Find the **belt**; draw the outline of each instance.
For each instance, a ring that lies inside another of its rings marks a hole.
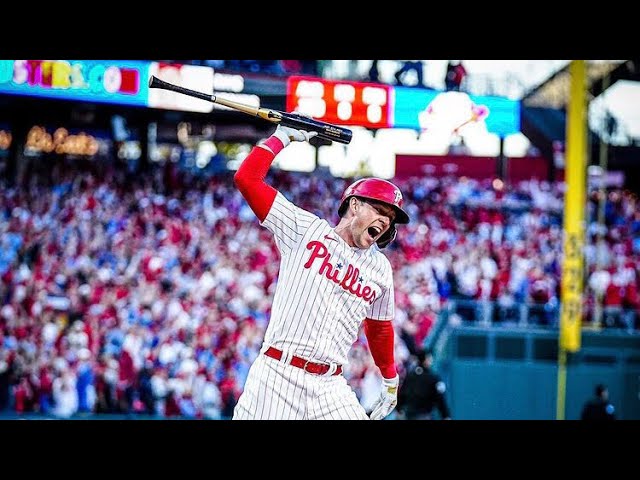
[[[293,355],[288,363],[293,366],[300,368],[309,373],[317,375],[324,375],[328,376],[339,375],[342,373],[342,365],[337,365],[332,373],[328,373],[333,369],[334,365],[319,363],[315,363],[297,356]],[[264,353],[267,356],[277,360],[281,360],[284,354],[282,351],[270,346]]]

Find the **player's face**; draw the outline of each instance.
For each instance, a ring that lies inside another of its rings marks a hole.
[[[395,210],[390,206],[384,203],[366,199],[356,199],[354,207],[355,213],[355,219],[352,225],[352,234],[355,245],[359,248],[368,248],[372,245],[388,230],[396,215]]]

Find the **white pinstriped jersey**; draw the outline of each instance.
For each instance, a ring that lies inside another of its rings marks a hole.
[[[359,328],[365,317],[377,320],[392,320],[394,316],[394,297],[392,269],[388,260],[376,245],[367,249],[352,248],[337,234],[327,221],[293,204],[278,192],[270,211],[262,224],[273,233],[281,256],[280,270],[269,323],[263,343],[317,362],[346,364],[349,350],[357,338]]]

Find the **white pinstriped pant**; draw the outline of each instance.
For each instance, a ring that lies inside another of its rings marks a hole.
[[[346,420],[368,420],[365,410],[360,404],[355,392],[351,389],[343,375],[327,376],[314,375],[296,367],[266,356],[260,353],[250,368],[243,392],[239,399],[234,411],[233,420],[267,419],[280,420],[319,420],[323,419]]]

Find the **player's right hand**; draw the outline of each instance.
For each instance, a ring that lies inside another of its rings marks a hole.
[[[274,135],[280,139],[285,147],[292,141],[308,141],[312,138],[316,136],[319,132],[312,131],[310,132],[289,127],[282,125],[278,125],[274,134]]]

